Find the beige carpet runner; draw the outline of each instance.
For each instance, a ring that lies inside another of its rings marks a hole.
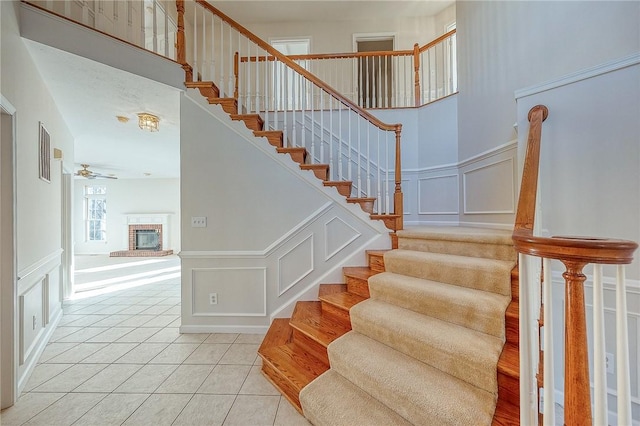
[[[491,425],[497,398],[497,364],[505,339],[505,310],[511,299],[511,271],[515,264],[516,256],[512,246],[511,232],[461,227],[422,227],[399,231],[399,249],[385,253],[385,272],[369,278],[370,298],[354,306],[350,311],[352,330],[328,345],[330,369],[308,385],[299,393],[305,416],[315,425]]]

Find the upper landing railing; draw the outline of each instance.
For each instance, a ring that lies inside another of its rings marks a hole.
[[[457,92],[456,31],[455,29],[421,47],[415,43],[413,50],[384,51],[295,55],[287,56],[292,60],[328,84],[356,104],[364,108],[396,108],[421,106]],[[239,70],[253,60],[244,56],[239,58]]]
[[[630,381],[629,344],[625,275],[624,265],[631,263],[638,244],[632,241],[589,237],[540,237],[533,234],[536,204],[542,123],[549,113],[545,106],[537,105],[529,111],[530,128],[513,238],[515,247],[519,254],[520,276],[520,400],[521,425],[555,425],[555,392],[554,377],[561,376],[554,365],[553,336],[559,332],[564,335],[564,424],[569,426],[608,425],[608,395],[605,339],[616,343],[616,370],[617,424],[632,425]],[[605,336],[604,318],[605,314],[603,287],[603,265],[616,265],[615,301],[616,331],[615,336]],[[556,331],[563,323],[553,318],[552,261],[561,261],[565,270],[562,276],[565,282],[564,331]],[[583,270],[589,264],[593,264],[593,323],[592,332],[588,335],[585,304],[584,284],[587,278]],[[593,400],[591,394],[588,341],[592,342],[593,354]],[[543,278],[541,278],[535,259],[542,259]],[[543,414],[542,422],[538,419],[539,399]],[[544,333],[538,330],[539,325],[543,325]]]
[[[22,1],[53,13],[64,18],[101,32],[131,44],[173,60],[177,59],[175,44],[177,30],[175,6],[173,2],[165,2],[158,0],[103,0],[87,1],[71,0],[67,1],[49,0]]]

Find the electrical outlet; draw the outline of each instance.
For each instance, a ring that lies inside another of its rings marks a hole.
[[[217,305],[218,301],[218,298],[217,293],[210,293],[209,296],[210,305]]]
[[[206,227],[207,225],[207,218],[205,217],[192,217],[191,220],[191,227]]]
[[[615,374],[615,359],[612,353],[606,353],[606,370],[607,374]]]

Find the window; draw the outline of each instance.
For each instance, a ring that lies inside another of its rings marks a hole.
[[[106,241],[106,205],[107,201],[106,196],[106,186],[85,186],[84,195],[85,237],[86,241]]]

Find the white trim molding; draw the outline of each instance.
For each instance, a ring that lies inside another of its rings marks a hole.
[[[517,90],[513,93],[516,100],[546,91],[551,90],[567,85],[591,78],[628,67],[640,64],[640,51],[618,59],[572,73],[559,78],[547,81],[543,83]]]

